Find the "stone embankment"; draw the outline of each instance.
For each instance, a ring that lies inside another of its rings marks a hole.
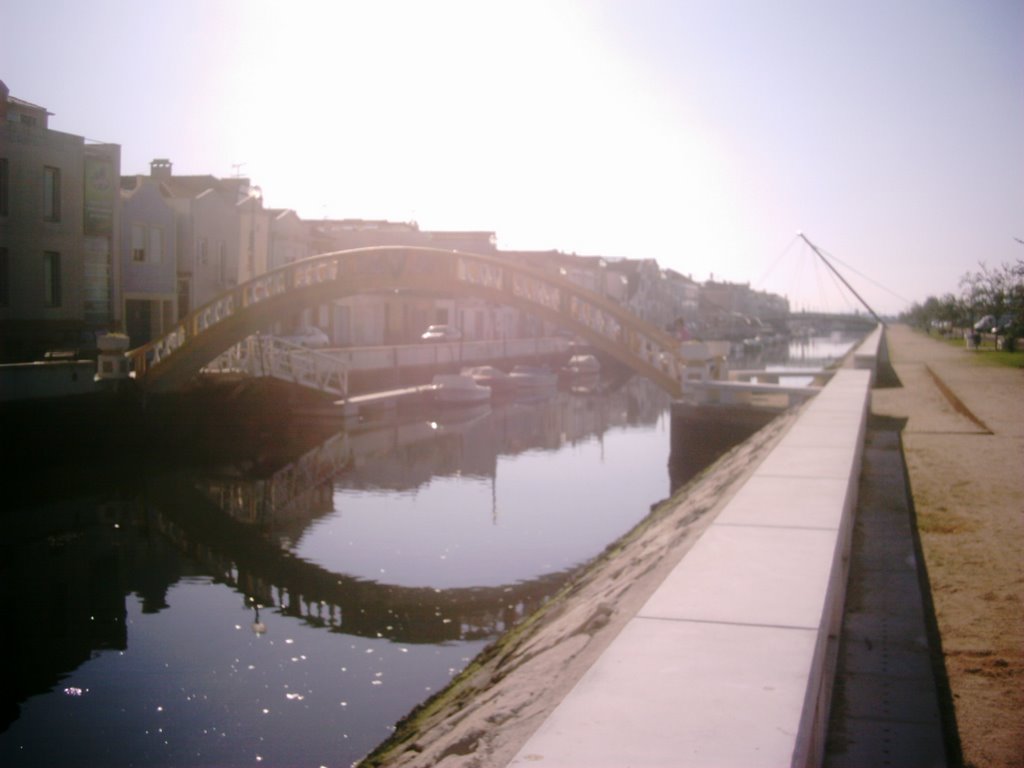
[[[559,765],[677,759],[683,751],[693,759],[734,761],[744,756],[762,765],[820,763],[846,575],[869,385],[877,358],[886,352],[880,328],[850,362],[856,367],[873,369],[838,374],[810,405],[790,411],[729,453],[655,512],[539,612],[480,657],[447,690],[405,719],[394,738],[367,759],[365,765],[451,765],[500,766],[543,760]],[[671,669],[681,680],[662,679]],[[802,555],[785,554],[795,543]]]
[[[1024,766],[1024,612],[1020,609],[1024,587],[1024,475],[1018,470],[1024,451],[1024,374],[1021,370],[988,365],[974,353],[896,325],[886,335],[897,384],[872,391],[872,414],[905,423],[900,437],[943,656],[942,662],[951,696],[963,766]],[[410,766],[432,765],[507,766],[527,740],[706,531],[752,471],[788,431],[795,417],[788,414],[730,453],[659,508],[648,520],[617,544],[580,579],[466,670],[455,684],[405,721],[391,742],[365,762],[369,765]]]
[[[477,658],[446,690],[422,706],[399,725],[394,737],[364,761],[363,766],[432,766],[437,765],[506,766],[527,739],[549,715],[668,576],[762,460],[785,434],[797,414],[786,414],[731,451],[653,511],[638,527],[614,544],[597,561],[538,612]]]

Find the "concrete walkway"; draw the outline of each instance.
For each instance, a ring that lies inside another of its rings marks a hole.
[[[652,596],[513,759],[511,765],[581,766],[750,766],[817,765],[821,759],[846,579],[849,547],[869,397],[870,371],[843,369],[821,391]]]
[[[582,766],[751,765],[902,766],[1016,765],[1020,755],[1020,716],[1013,714],[1002,757],[962,755],[957,726],[975,693],[946,673],[950,636],[961,642],[953,617],[935,621],[929,575],[917,529],[922,497],[941,487],[950,466],[974,467],[978,436],[994,436],[991,421],[1012,408],[1009,424],[1021,424],[1021,372],[975,367],[965,351],[898,327],[888,337],[899,385],[887,368],[871,393],[872,419],[857,403],[866,382],[858,370],[843,374],[816,399],[652,597],[518,753],[510,765]],[[1018,525],[1000,529],[1011,553],[1020,551],[1021,479],[1010,458],[994,498],[975,469],[956,475],[981,505],[994,505],[993,519]],[[988,743],[998,742],[1008,713],[1019,712],[1020,620],[995,655],[994,667],[1003,671],[1001,717],[989,711]],[[999,579],[1005,577],[1007,611],[1019,613],[1020,559],[1000,555]],[[1009,442],[998,445],[1020,459],[1024,429],[1010,426]],[[928,471],[929,451],[943,455],[943,469]],[[975,649],[973,664],[994,653]],[[988,679],[987,696],[1000,686]],[[986,541],[989,551],[1002,543]]]
[[[942,659],[956,721],[950,759],[957,760],[957,745],[965,766],[1024,766],[1024,498],[1024,370],[984,364],[975,353],[898,325],[888,330],[891,362],[902,387],[877,389],[872,394],[872,413],[897,419],[903,424],[900,436],[910,486],[913,512],[943,654]]]

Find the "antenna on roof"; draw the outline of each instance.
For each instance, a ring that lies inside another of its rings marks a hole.
[[[241,163],[234,163],[230,165],[233,171],[233,178],[241,178],[241,168],[248,163],[243,162]]]

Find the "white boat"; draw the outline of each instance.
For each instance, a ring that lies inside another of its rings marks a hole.
[[[477,404],[489,401],[491,397],[491,391],[490,387],[479,385],[472,377],[460,374],[440,374],[435,376],[433,380],[435,401],[444,404]]]
[[[463,368],[460,375],[471,377],[477,383],[483,386],[490,387],[494,396],[502,392],[506,392],[512,389],[514,383],[509,374],[494,366],[483,365]]]
[[[518,390],[556,389],[557,387],[558,376],[545,366],[523,365],[516,365],[508,375]]]

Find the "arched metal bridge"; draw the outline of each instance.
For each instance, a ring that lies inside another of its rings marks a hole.
[[[420,247],[384,246],[335,252],[306,258],[264,274],[234,288],[184,317],[170,332],[148,344],[126,352],[131,373],[148,392],[168,392],[185,384],[206,364],[233,345],[289,313],[351,295],[413,291],[420,294],[476,297],[516,308],[558,324],[662,387],[674,397],[681,397],[686,367],[677,340],[615,303],[560,276],[489,255]]]

